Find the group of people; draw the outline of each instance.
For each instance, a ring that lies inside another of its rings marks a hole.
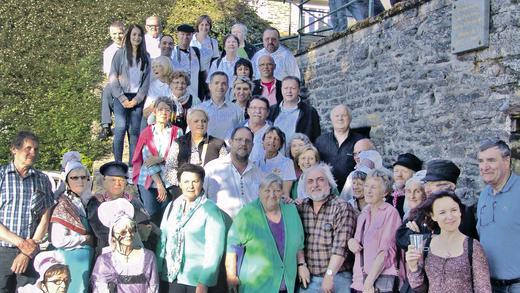
[[[11,142],[12,162],[0,167],[0,291],[6,292],[93,292],[399,292],[520,292],[520,257],[515,240],[520,234],[520,224],[515,215],[520,213],[520,179],[511,169],[511,150],[503,140],[485,139],[477,152],[480,174],[485,185],[476,206],[465,206],[455,193],[460,170],[451,160],[435,159],[425,163],[412,153],[400,153],[391,169],[384,168],[382,157],[366,133],[351,128],[352,114],[349,107],[339,103],[329,112],[333,131],[322,134],[318,112],[300,94],[299,71],[291,53],[279,44],[279,33],[271,27],[264,32],[264,48],[256,53],[244,40],[247,29],[239,23],[232,28],[233,35],[224,38],[224,54],[220,53],[217,42],[209,36],[212,20],[206,16],[199,17],[196,28],[184,24],[177,28],[178,46],[171,36],[161,34],[161,22],[154,15],[146,20],[147,35],[139,25],[130,25],[125,33],[119,21],[109,27],[115,46],[107,74],[110,81],[103,93],[108,134],[111,122],[110,109],[115,113],[114,160],[100,167],[104,191],[92,195],[92,177],[76,151],[66,152],[61,160],[63,185],[52,191],[48,176],[33,167],[40,147],[37,135],[21,130]],[[128,165],[122,162],[123,139],[128,131],[131,157]],[[138,192],[130,192],[126,185],[133,184]]]

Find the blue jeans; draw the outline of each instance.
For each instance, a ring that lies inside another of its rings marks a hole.
[[[114,108],[115,122],[113,144],[114,159],[117,161],[122,162],[125,134],[128,133],[129,145],[129,158],[128,165],[132,167],[132,158],[140,132],[140,127],[144,102],[142,102],[133,108],[129,109],[124,108],[120,101],[116,97],[114,100]],[[129,100],[132,100],[135,96],[135,94],[129,94],[125,93]]]
[[[508,286],[492,286],[493,292],[494,293],[520,293],[520,283],[518,283]]]
[[[158,192],[156,188],[152,188],[146,189],[143,185],[138,185],[139,193],[145,209],[151,217],[152,222],[159,226],[161,222],[162,216],[165,209],[169,202],[169,197],[162,203],[158,202],[157,199]]]
[[[348,272],[338,272],[334,277],[334,293],[351,293],[352,277],[352,273]],[[321,286],[323,281],[323,277],[317,276],[311,276],[311,281],[308,285],[306,289],[300,287],[299,292],[305,292],[312,293],[321,292]]]
[[[334,32],[341,32],[346,30],[347,26],[347,17],[350,16],[357,20],[355,21],[360,21],[368,17],[368,12],[369,0],[359,0],[352,3],[345,8],[343,8],[334,13],[330,15],[330,22]],[[329,11],[335,10],[351,1],[352,0],[329,0]],[[377,15],[385,10],[380,0],[374,0],[374,15]]]

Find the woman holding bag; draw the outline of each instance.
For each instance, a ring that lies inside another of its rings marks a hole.
[[[159,97],[154,104],[155,124],[147,126],[140,135],[132,161],[134,165],[133,172],[133,183],[137,184],[141,199],[146,210],[149,214],[156,225],[160,224],[162,213],[168,203],[167,190],[167,181],[163,179],[163,163],[168,153],[173,142],[182,135],[182,130],[175,126],[171,125],[170,120],[171,114],[174,109],[173,101],[167,97]]]
[[[397,292],[399,279],[398,280],[399,267],[396,255],[397,251],[395,243],[395,235],[401,221],[398,211],[391,205],[385,202],[385,198],[392,190],[392,174],[387,169],[373,169],[366,177],[364,194],[367,205],[362,211],[358,218],[356,232],[353,238],[349,240],[348,246],[351,251],[356,254],[353,273],[353,282],[352,287],[355,292],[371,293],[376,292]]]
[[[459,229],[462,216],[463,206],[456,194],[451,191],[445,190],[433,194],[420,206],[428,216],[427,221],[433,230],[440,229],[440,234],[434,234],[429,243],[429,252],[423,256],[423,249],[410,245],[406,254],[407,274],[410,285],[415,292],[471,293],[491,293],[490,275],[487,261],[480,243],[464,235]]]

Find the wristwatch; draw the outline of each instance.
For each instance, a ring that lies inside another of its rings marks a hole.
[[[333,271],[331,269],[327,269],[326,271],[326,275],[331,276],[333,276]]]

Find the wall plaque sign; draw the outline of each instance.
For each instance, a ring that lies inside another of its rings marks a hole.
[[[489,29],[490,7],[490,0],[453,0],[452,19],[451,46],[451,51],[453,54],[460,53],[489,46]]]

